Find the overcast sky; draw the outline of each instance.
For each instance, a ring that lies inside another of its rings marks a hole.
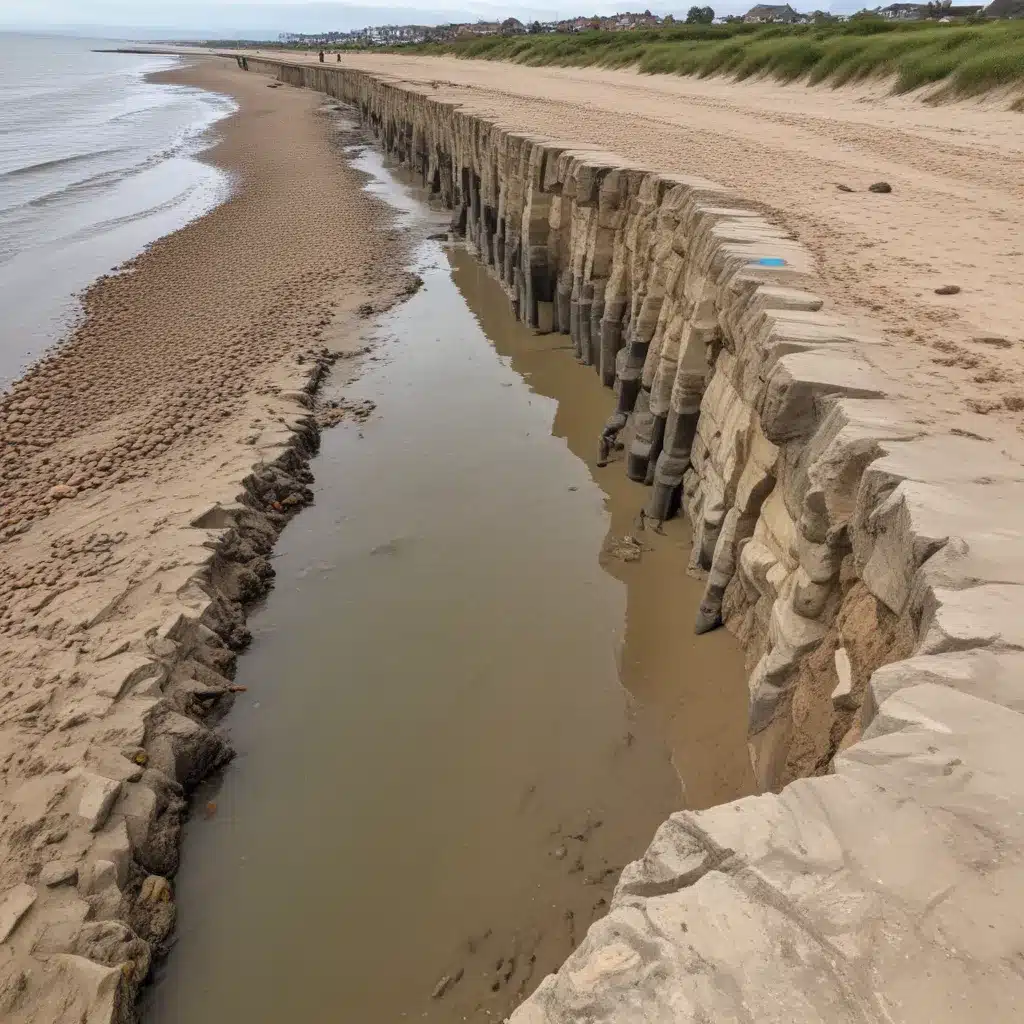
[[[356,29],[370,24],[419,23],[425,24],[506,17],[547,20],[569,16],[650,8],[657,13],[684,14],[690,4],[701,0],[684,0],[679,4],[649,0],[555,0],[556,6],[535,6],[544,0],[510,0],[502,4],[472,0],[359,0],[359,5],[301,0],[207,0],[201,4],[191,0],[0,0],[0,29],[93,31],[104,29],[141,38],[170,33],[271,38],[284,31],[307,32]],[[754,0],[711,0],[717,14],[746,10]],[[835,10],[857,9],[840,0],[833,5]],[[798,3],[798,9],[819,4]]]

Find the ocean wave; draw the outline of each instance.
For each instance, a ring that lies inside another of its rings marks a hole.
[[[146,172],[166,161],[180,157],[194,157],[210,146],[209,129],[236,107],[232,100],[224,98],[224,102],[216,106],[211,103],[205,117],[182,129],[170,144],[155,152],[135,151],[139,157],[133,162],[126,162],[71,181],[61,181],[43,193],[5,207],[0,206],[0,213],[5,219],[27,210],[38,211],[72,201],[77,202],[87,195],[112,188],[131,178]],[[87,163],[91,159],[106,155],[127,154],[132,152],[131,147],[115,147],[108,150],[45,161],[0,175],[0,185],[7,177],[29,179],[34,167],[40,174],[47,170]]]
[[[126,225],[161,214],[174,212],[188,203],[207,197],[205,202],[195,204],[211,210],[229,192],[230,186],[226,183],[213,184],[209,181],[193,183],[174,195],[144,209],[128,214],[103,220],[80,230],[68,236],[64,241],[69,244],[92,237],[104,234]]]
[[[105,235],[127,225],[170,213],[183,213],[175,229],[210,211],[229,197],[233,187],[233,179],[228,175],[212,167],[206,167],[197,177],[186,185],[169,194],[165,191],[159,199],[125,213],[105,217],[56,237],[49,234],[42,236],[34,232],[34,228],[39,226],[37,215],[31,210],[16,211],[13,217],[0,217],[0,266],[22,257],[29,251],[57,244],[62,248]],[[131,193],[129,202],[139,199],[140,193]]]
[[[190,113],[191,122],[186,130],[190,132],[201,132],[209,125],[235,109],[234,101],[227,97],[192,90],[186,91],[172,87],[173,91],[156,90],[133,97],[134,106],[103,113],[100,127],[104,129],[129,127],[153,115],[169,116],[177,112]]]
[[[173,147],[155,154],[152,154],[136,163],[105,170],[80,180],[67,183],[44,194],[11,208],[6,212],[15,212],[21,208],[37,210],[71,200],[78,201],[85,194],[114,187],[126,180],[152,169],[165,161],[181,154],[181,147]]]
[[[63,167],[70,166],[126,151],[126,147],[114,147],[106,149],[56,158],[23,165],[4,172],[0,172],[0,183],[8,179],[15,179],[55,170]]]
[[[96,56],[82,41],[44,38],[8,41],[0,34],[0,305],[11,313],[6,329],[28,345],[63,334],[69,293],[141,251],[154,240],[209,212],[230,195],[231,180],[221,171],[193,159],[214,140],[208,130],[236,107],[225,97],[165,83],[146,81],[147,75],[182,63],[175,57]],[[0,345],[0,378],[8,368]]]
[[[163,213],[171,212],[185,203],[199,191],[197,186],[189,186],[185,190],[150,207],[120,216],[108,218],[80,229],[68,235],[62,240],[62,244],[69,245],[104,235],[120,227]]]

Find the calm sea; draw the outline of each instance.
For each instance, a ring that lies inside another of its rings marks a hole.
[[[149,243],[209,211],[229,194],[230,182],[222,172],[199,162],[196,157],[211,141],[210,126],[236,109],[231,98],[190,88],[146,82],[146,74],[175,67],[179,58],[92,53],[94,47],[118,45],[104,41],[0,33],[0,391],[48,347],[63,337],[81,311],[75,295],[97,277],[141,251]]]

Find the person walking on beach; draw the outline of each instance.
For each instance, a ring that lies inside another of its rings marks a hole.
[[[319,61],[320,63],[324,63],[325,59],[325,55],[323,50],[319,51]]]

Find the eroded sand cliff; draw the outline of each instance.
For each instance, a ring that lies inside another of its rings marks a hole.
[[[959,428],[938,432],[864,357],[875,340],[823,311],[813,260],[797,241],[765,219],[758,208],[711,182],[637,167],[599,149],[532,136],[432,98],[421,89],[350,70],[264,64],[250,66],[356,104],[390,153],[410,164],[453,210],[452,222],[500,277],[519,316],[569,334],[580,359],[616,388],[605,436],[628,438],[626,472],[652,484],[649,514],[657,520],[682,507],[695,529],[694,566],[709,573],[697,629],[723,622],[745,639],[751,658],[750,750],[761,786],[785,791],[669,819],[643,860],[625,869],[611,910],[568,961],[514,1016],[515,1021],[612,1020],[963,1020],[967,1013],[1010,1019],[1023,992],[1014,961],[1024,936],[1015,914],[1022,801],[1013,759],[1020,729],[1016,679],[1024,638],[1019,625],[1021,465],[1010,453]]]

